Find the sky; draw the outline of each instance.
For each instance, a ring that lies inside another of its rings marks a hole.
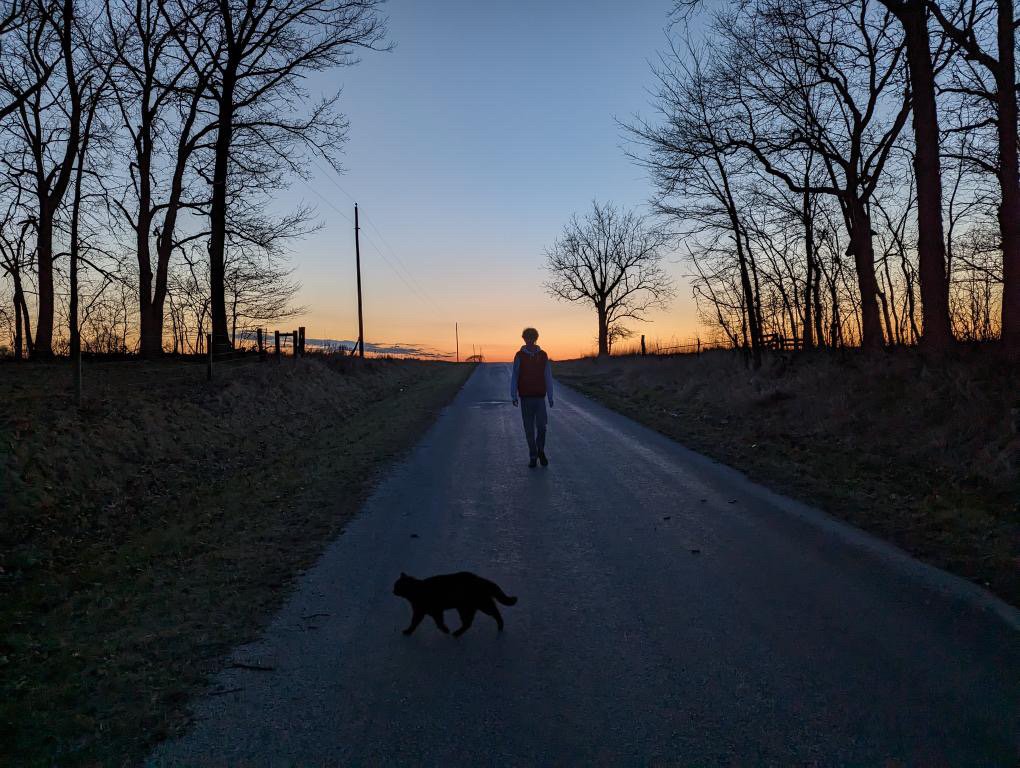
[[[393,51],[365,53],[358,65],[327,73],[310,82],[312,91],[343,89],[340,105],[350,124],[341,177],[317,159],[310,182],[296,180],[282,202],[313,204],[323,227],[291,248],[309,338],[353,339],[357,337],[353,204],[359,204],[366,341],[382,345],[403,345],[453,355],[458,323],[461,359],[479,349],[487,360],[507,360],[519,346],[522,327],[537,326],[541,344],[553,358],[566,359],[594,351],[596,331],[593,309],[557,301],[545,292],[544,254],[574,212],[584,213],[594,199],[643,210],[653,190],[645,172],[624,154],[627,140],[617,121],[650,112],[651,62],[663,47],[670,0],[543,0],[393,0],[385,5]],[[678,295],[668,310],[631,329],[652,339],[689,339],[699,331],[680,256],[670,253],[667,268],[677,279]]]

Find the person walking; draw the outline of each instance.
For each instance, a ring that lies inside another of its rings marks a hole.
[[[520,406],[529,450],[529,468],[535,468],[538,461],[545,467],[549,463],[545,451],[547,423],[546,399],[550,408],[554,405],[552,369],[548,356],[536,343],[539,335],[537,330],[531,327],[523,329],[522,336],[525,343],[516,354],[513,363],[510,387],[510,396],[514,406]]]

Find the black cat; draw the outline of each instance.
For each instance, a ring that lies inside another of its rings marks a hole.
[[[452,633],[457,638],[471,626],[475,613],[480,610],[494,618],[501,632],[503,628],[503,620],[493,600],[508,606],[516,604],[517,598],[508,596],[495,583],[469,572],[460,572],[452,574],[440,575],[420,580],[402,573],[393,588],[393,594],[407,599],[412,605],[413,613],[410,625],[402,633],[410,635],[426,616],[431,616],[440,630],[445,633],[450,633],[442,618],[445,609],[457,609],[463,625]]]

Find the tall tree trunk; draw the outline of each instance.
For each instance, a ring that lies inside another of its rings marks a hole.
[[[820,347],[825,345],[824,337],[821,292],[820,293],[822,272],[820,266],[816,261],[815,268],[814,287],[815,307],[814,311],[815,331],[814,338],[816,344]]]
[[[810,207],[810,195],[806,190],[802,197],[802,208],[801,215],[804,228],[806,267],[806,275],[804,297],[803,328],[802,334],[803,340],[803,347],[806,351],[814,345],[812,322],[812,298],[815,267],[814,261],[815,257],[814,248],[813,223]]]
[[[210,308],[213,351],[229,350],[231,346],[227,322],[225,298],[225,257],[227,186],[233,127],[233,99],[234,85],[229,64],[220,91],[217,137],[215,148],[215,163],[210,213],[210,238],[209,245],[210,267]],[[600,337],[600,355],[602,350]]]
[[[912,116],[915,142],[913,163],[917,185],[918,245],[919,279],[922,304],[922,345],[931,351],[940,352],[948,348],[952,341],[949,307],[945,244],[942,216],[942,194],[939,129],[936,104],[934,71],[930,47],[925,0],[908,0],[904,3],[891,6],[904,28],[912,103]]]
[[[84,148],[80,156],[76,173],[72,204],[69,251],[69,285],[70,289],[68,326],[69,330],[70,352],[72,361],[78,361],[80,353],[79,302],[79,281],[78,277],[79,259],[79,229],[81,194],[82,168]]]
[[[41,165],[43,154],[38,145],[35,151],[37,159],[37,193],[39,200],[39,219],[37,233],[38,301],[38,318],[33,355],[39,357],[52,357],[54,308],[53,253],[53,225],[56,212],[70,183],[73,161],[77,153],[81,130],[81,95],[76,77],[72,33],[75,15],[74,0],[64,0],[62,6],[60,36],[70,108],[68,122],[68,134],[61,163],[55,171],[51,185]],[[35,140],[41,143],[45,141],[42,135],[36,135]]]
[[[861,344],[864,349],[877,350],[883,348],[883,335],[878,304],[878,289],[874,266],[874,255],[870,217],[863,201],[855,198],[847,201],[847,212],[852,254],[854,259],[861,304]]]
[[[34,356],[34,343],[31,325],[31,317],[29,311],[25,294],[20,282],[20,277],[18,277],[15,294],[19,301],[21,309],[21,316],[23,328],[23,339],[26,356],[30,358]]]
[[[21,292],[20,285],[16,278],[14,295],[13,299],[15,314],[15,328],[14,355],[16,360],[21,360],[23,356],[22,349],[23,344],[22,329],[21,300]]]
[[[890,317],[889,304],[886,292],[879,290],[878,295],[886,328],[886,333],[890,344],[892,344],[895,337],[894,332],[893,325]]]
[[[761,346],[762,342],[760,322],[760,307],[752,284],[748,266],[748,255],[744,249],[743,228],[740,223],[737,205],[730,188],[726,167],[717,155],[714,161],[722,179],[728,216],[733,232],[732,236],[736,247],[747,321],[747,327],[749,331],[754,368],[759,368],[761,364]]]
[[[999,218],[1003,253],[1002,338],[1004,345],[1011,354],[1020,356],[1020,168],[1018,164],[1018,119],[1015,47],[1015,31],[1012,1],[998,0],[997,29],[999,64],[996,74],[998,121],[999,164],[998,173],[1002,196]]]
[[[609,350],[608,317],[604,305],[597,306],[598,324],[598,356],[609,356]]]
[[[150,109],[148,102],[142,102],[141,119],[136,147],[139,181],[138,215],[136,229],[136,256],[138,264],[139,339],[141,355],[148,357],[157,356],[162,352],[162,323],[155,329],[154,305],[152,293],[152,280],[150,235],[152,228],[151,164],[152,152]],[[148,89],[144,93],[148,96]]]
[[[40,207],[40,216],[37,234],[37,260],[38,304],[35,342],[33,356],[43,358],[52,357],[53,352],[52,348],[54,313],[53,243],[53,214],[49,209],[49,205],[44,202]]]

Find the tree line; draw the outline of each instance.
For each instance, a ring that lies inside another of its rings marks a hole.
[[[957,340],[1000,339],[1014,353],[1020,350],[1020,176],[1018,170],[1017,14],[1010,0],[744,0],[713,9],[705,22],[707,31],[696,43],[686,29],[696,4],[677,3],[670,29],[672,43],[655,64],[654,116],[624,126],[638,144],[632,155],[650,171],[655,187],[654,208],[678,228],[701,315],[732,343],[759,352],[767,335],[779,333],[808,347],[858,345],[868,348],[915,343],[941,351]]]
[[[595,204],[592,214],[571,222],[547,253],[548,290],[555,298],[590,303],[599,315],[599,354],[630,332],[622,323],[666,302],[673,286],[661,268],[667,230],[693,270],[689,276],[701,318],[732,346],[751,350],[756,364],[771,339],[780,336],[803,348],[918,344],[939,353],[958,341],[999,340],[1012,355],[1020,354],[1020,172],[1018,166],[1017,12],[1011,0],[734,0],[706,9],[699,0],[678,0],[667,28],[670,44],[654,66],[653,115],[622,124],[632,142],[630,155],[648,170],[654,184],[654,222]],[[616,236],[636,227],[642,237]]]
[[[284,261],[285,243],[314,227],[309,208],[281,214],[271,209],[271,195],[307,172],[315,155],[337,170],[347,127],[336,92],[322,97],[309,92],[308,77],[355,63],[358,50],[385,48],[385,23],[378,0],[0,0],[0,267],[5,278],[0,299],[0,329],[5,326],[16,356],[45,357],[84,346],[105,351],[136,349],[144,355],[196,350],[209,331],[215,349],[230,349],[246,326],[289,316],[297,288]]]

